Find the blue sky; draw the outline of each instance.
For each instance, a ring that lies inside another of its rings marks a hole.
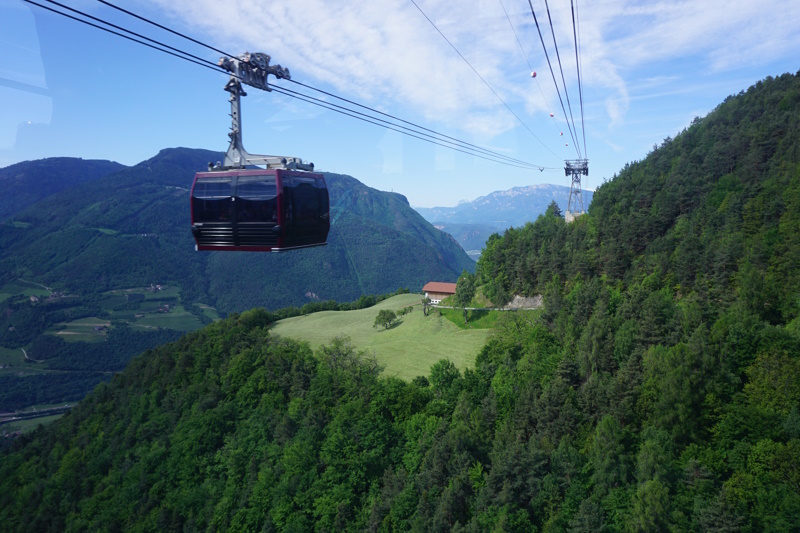
[[[324,0],[190,0],[136,0],[117,4],[233,54],[260,50],[291,71],[293,79],[334,93],[457,138],[553,170],[526,170],[481,160],[346,117],[279,94],[250,89],[243,103],[244,146],[252,153],[295,156],[314,162],[318,169],[349,174],[374,188],[405,194],[413,206],[448,206],[499,190],[542,183],[568,184],[563,172],[563,160],[578,157],[569,134],[527,0],[415,0],[420,7],[515,113],[513,115],[436,31],[410,0],[351,2]],[[131,165],[151,157],[162,148],[180,146],[225,151],[229,124],[225,76],[50,13],[18,0],[0,0],[0,167],[24,160],[61,156],[108,159]],[[594,189],[628,162],[644,158],[653,145],[679,133],[696,116],[704,116],[723,100],[767,76],[800,71],[800,7],[795,0],[735,0],[679,1],[578,0],[586,146],[590,170],[583,187]],[[552,0],[549,6],[580,141],[583,150],[570,2]],[[215,62],[219,54],[170,35],[92,0],[62,2]],[[557,69],[544,0],[532,0],[552,62]]]

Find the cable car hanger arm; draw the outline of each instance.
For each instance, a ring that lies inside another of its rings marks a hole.
[[[263,165],[270,169],[284,169],[313,171],[314,163],[304,163],[301,158],[293,157],[261,155],[248,153],[243,146],[241,124],[241,97],[247,95],[242,87],[242,83],[267,91],[271,91],[267,80],[269,73],[280,79],[291,79],[289,70],[278,65],[269,65],[270,56],[262,53],[247,53],[235,58],[222,57],[219,61],[219,66],[232,74],[224,89],[231,94],[230,98],[232,123],[229,135],[230,143],[221,169],[244,168],[250,165]],[[220,167],[213,167],[209,164],[209,169],[220,169]]]

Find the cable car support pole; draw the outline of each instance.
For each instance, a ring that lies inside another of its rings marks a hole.
[[[571,177],[571,184],[567,210],[565,212],[565,220],[569,223],[579,216],[585,213],[582,195],[581,175],[588,175],[588,159],[579,159],[575,160],[565,160],[565,175]]]
[[[291,79],[289,70],[278,65],[270,65],[270,56],[262,53],[247,53],[234,58],[224,57],[219,60],[219,66],[232,74],[224,89],[230,93],[231,113],[232,125],[231,123],[230,143],[223,165],[214,167],[209,164],[209,170],[227,170],[246,167],[252,165],[262,165],[269,169],[284,169],[313,171],[314,163],[303,163],[302,159],[295,157],[273,156],[253,154],[248,153],[243,146],[241,122],[241,97],[247,95],[242,87],[242,83],[270,92],[270,88],[267,79],[270,73],[279,79]]]

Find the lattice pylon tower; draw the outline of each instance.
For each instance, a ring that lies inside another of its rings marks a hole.
[[[565,175],[571,178],[570,192],[566,214],[567,218],[574,217],[579,215],[585,213],[585,210],[582,197],[582,192],[581,175],[588,175],[588,159],[581,159],[577,160],[565,160]]]

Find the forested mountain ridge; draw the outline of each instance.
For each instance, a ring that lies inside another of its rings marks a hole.
[[[338,209],[327,247],[298,251],[291,254],[248,254],[196,253],[189,229],[188,189],[195,171],[205,169],[208,162],[219,159],[219,154],[201,150],[167,149],[148,161],[54,195],[15,215],[15,224],[0,225],[0,283],[23,275],[50,286],[81,294],[167,282],[180,286],[184,300],[214,304],[224,313],[260,306],[276,309],[319,299],[353,300],[364,294],[383,294],[404,286],[417,290],[431,279],[455,279],[463,269],[474,265],[451,238],[426,224],[401,196],[374,190],[347,176],[328,174],[332,205]],[[377,265],[381,275],[373,274]]]
[[[50,529],[357,531],[795,531],[800,529],[800,260],[800,77],[785,75],[765,80],[734,97],[598,189],[588,214],[568,225],[551,210],[533,223],[492,238],[478,265],[478,279],[494,299],[543,291],[546,305],[541,314],[507,314],[471,369],[461,373],[445,360],[411,383],[380,377],[371,358],[340,340],[312,355],[307,346],[269,335],[270,313],[253,309],[138,357],[110,383],[99,388],[60,422],[23,439],[0,463],[0,519],[9,530]]]
[[[575,224],[560,227],[551,220],[510,231],[500,239],[496,238],[484,254],[483,273],[488,282],[501,279],[505,290],[527,292],[543,291],[554,276],[563,282],[576,276],[589,277],[600,276],[629,283],[654,272],[672,275],[671,284],[679,284],[684,295],[703,284],[712,284],[714,290],[727,291],[736,286],[738,266],[753,267],[763,273],[770,297],[790,298],[798,291],[798,273],[794,268],[800,249],[797,232],[798,197],[797,164],[800,147],[797,106],[799,96],[795,76],[787,75],[759,82],[746,92],[730,97],[703,120],[698,119],[674,139],[667,139],[641,162],[631,163],[597,190],[588,215]],[[773,303],[768,310],[785,309],[785,319],[792,319],[791,302]]]
[[[115,162],[102,160],[86,160],[75,158],[60,157],[19,163],[0,169],[0,221],[5,220],[45,197],[60,192],[76,185],[108,175],[123,169],[124,165]]]
[[[330,301],[348,302],[371,295],[391,293],[402,287],[418,291],[429,280],[455,280],[462,271],[475,265],[452,238],[424,221],[401,195],[375,190],[346,175],[326,174],[334,216],[327,246],[282,254],[195,252],[189,221],[189,192],[194,172],[221,158],[217,152],[170,148],[129,169],[113,163],[60,158],[23,163],[0,172],[0,198],[15,194],[20,182],[36,188],[55,182],[69,186],[15,213],[12,219],[0,222],[0,368],[0,412],[38,405],[77,400],[112,372],[120,371],[132,356],[198,327],[216,317],[213,307],[222,315],[258,306],[273,309]],[[101,177],[99,170],[119,169]],[[148,287],[169,287],[165,293]],[[83,184],[77,177],[93,178]],[[3,171],[14,178],[6,181]]]

